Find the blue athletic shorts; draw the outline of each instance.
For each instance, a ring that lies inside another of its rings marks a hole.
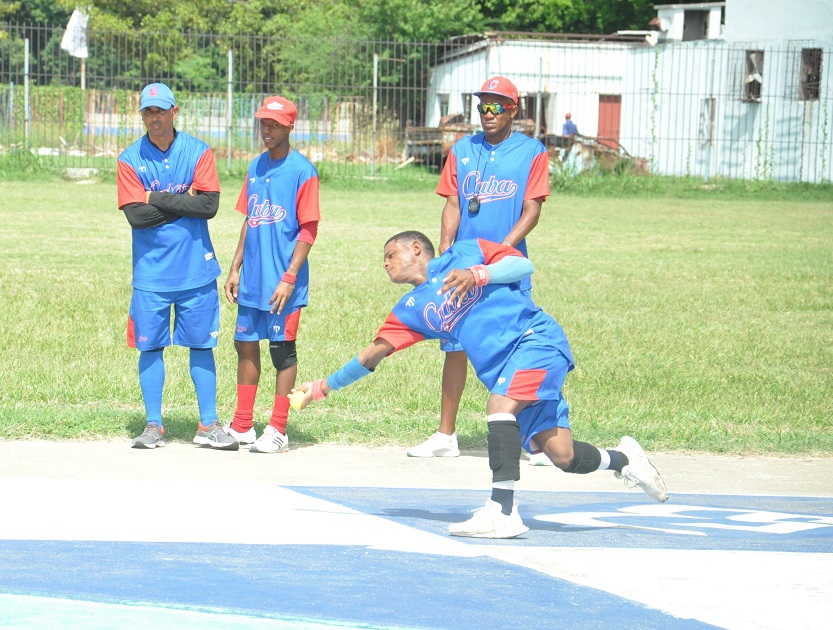
[[[239,341],[258,341],[265,338],[271,341],[295,341],[299,324],[301,307],[289,312],[284,311],[279,315],[252,307],[238,305],[238,313],[234,340]]]
[[[128,322],[128,345],[143,351],[148,351],[169,346],[173,343],[180,346],[203,349],[217,347],[220,312],[218,290],[215,280],[201,287],[184,291],[166,292],[154,292],[134,289],[131,301]],[[171,337],[171,309],[172,305],[174,309],[174,331]]]
[[[452,352],[463,351],[462,345],[457,342],[453,342],[444,340],[440,340],[440,347],[441,351],[446,352]],[[519,291],[524,295],[531,299],[531,288],[523,290]]]
[[[544,430],[555,428],[570,429],[569,418],[569,408],[562,394],[562,388],[568,372],[575,366],[560,350],[549,342],[547,335],[535,333],[524,337],[518,345],[497,380],[490,392],[518,400],[531,400],[535,402],[524,409],[517,416],[524,448],[531,450],[529,442],[534,435]]]

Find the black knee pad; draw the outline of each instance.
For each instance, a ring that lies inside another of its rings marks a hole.
[[[520,466],[521,444],[519,424],[515,421],[494,421],[488,423],[488,433],[487,437],[489,464],[493,474],[493,482],[513,480],[520,480]]]
[[[563,469],[566,472],[576,474],[586,474],[597,471],[601,462],[601,455],[598,449],[590,444],[578,441],[574,441],[573,446],[574,455],[573,460],[568,467]]]
[[[297,360],[295,340],[291,341],[276,341],[270,342],[269,347],[271,358],[274,366],[277,371],[283,371],[297,364]]]

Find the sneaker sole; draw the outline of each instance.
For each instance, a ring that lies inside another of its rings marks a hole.
[[[253,445],[249,448],[249,452],[254,453],[270,454],[283,453],[288,452],[289,448],[288,447],[280,449],[274,450],[262,450],[258,449]]]
[[[461,537],[481,538],[502,539],[512,538],[523,535],[529,531],[529,528],[524,526],[523,528],[516,531],[512,530],[500,532],[472,533],[454,532],[449,530],[450,535]]]
[[[132,443],[131,448],[144,449],[154,449],[158,447],[164,447],[166,443],[159,441],[153,444],[147,444],[139,442]]]
[[[228,450],[235,451],[239,449],[240,445],[237,441],[227,444],[220,444],[213,442],[208,439],[204,438],[196,438],[196,436],[193,440],[194,443],[203,446],[213,448],[219,450]]]
[[[440,453],[422,454],[414,454],[410,452],[406,452],[407,457],[422,458],[428,458],[451,457],[460,457],[460,450],[455,451],[448,451]]]

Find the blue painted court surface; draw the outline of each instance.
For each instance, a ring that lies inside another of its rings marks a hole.
[[[487,498],[483,491],[399,489],[212,484],[209,496],[192,483],[153,484],[146,482],[3,480],[3,516],[0,525],[0,628],[270,628],[793,628],[826,626],[833,613],[833,498],[706,495],[674,495],[667,504],[651,503],[641,493],[519,492],[520,511],[531,531],[520,538],[500,541],[449,537],[446,525],[463,520]]]

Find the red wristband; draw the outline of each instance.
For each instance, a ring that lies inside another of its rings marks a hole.
[[[281,281],[289,284],[294,285],[296,281],[296,276],[288,272],[285,272],[282,277]]]
[[[488,270],[485,265],[479,264],[481,265],[477,265],[469,267],[468,270],[472,272],[474,276],[475,282],[475,286],[480,287],[488,284],[490,277]]]
[[[319,401],[326,397],[327,395],[323,390],[324,379],[320,379],[313,382],[311,390],[312,396],[312,401]]]

